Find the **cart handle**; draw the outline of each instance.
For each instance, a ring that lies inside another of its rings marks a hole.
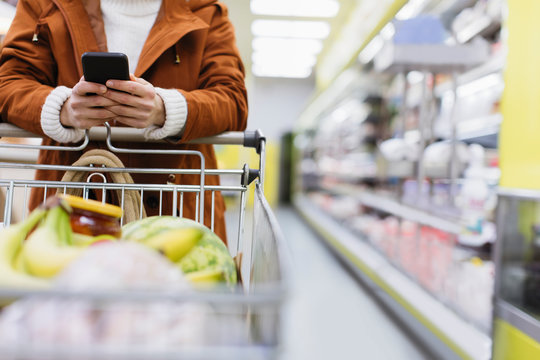
[[[195,139],[188,142],[194,144],[208,144],[231,145],[242,145],[245,147],[255,148],[260,155],[261,148],[261,142],[266,140],[260,129],[253,131],[234,131],[226,132],[213,136]],[[140,129],[125,127],[111,127],[111,141],[148,142],[166,143],[166,140],[149,140],[144,138],[144,129]],[[4,137],[23,138],[41,138],[41,136],[18,127],[9,123],[0,123],[0,138]],[[107,127],[94,127],[88,130],[88,136],[90,141],[105,141],[107,138]]]

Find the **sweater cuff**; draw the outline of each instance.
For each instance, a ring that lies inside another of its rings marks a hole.
[[[145,129],[144,136],[148,139],[163,139],[169,137],[178,137],[182,135],[186,122],[188,109],[186,99],[178,90],[172,89],[164,89],[156,87],[155,89],[157,93],[163,100],[165,108],[165,122],[162,127],[152,125]]]
[[[46,135],[56,141],[62,143],[77,142],[83,139],[85,135],[85,131],[81,129],[75,129],[65,128],[60,121],[60,115],[61,109],[66,100],[71,96],[72,89],[63,86],[59,86],[52,90],[52,92],[48,95],[42,108],[41,117],[41,126],[45,134]]]

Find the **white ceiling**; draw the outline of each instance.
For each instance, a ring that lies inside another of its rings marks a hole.
[[[291,20],[308,21],[322,21],[327,22],[330,26],[330,33],[328,37],[323,40],[323,46],[327,47],[330,42],[338,35],[342,25],[346,22],[348,13],[355,3],[362,0],[337,0],[340,4],[340,9],[336,16],[331,18],[295,17],[272,16],[266,15],[253,15],[250,9],[250,0],[221,0],[229,7],[229,16],[236,29],[237,40],[238,46],[249,74],[252,63],[252,44],[253,36],[251,31],[251,27],[254,20],[259,19]],[[292,2],[300,0],[288,0]],[[282,54],[285,58],[288,54]],[[306,7],[306,11],[311,10]]]

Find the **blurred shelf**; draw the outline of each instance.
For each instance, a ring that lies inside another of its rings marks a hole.
[[[382,160],[377,163],[379,164],[378,171],[378,176],[382,178],[410,178],[414,176],[415,172],[415,163],[411,161],[390,161]]]
[[[458,86],[466,84],[491,74],[497,73],[501,73],[504,67],[506,60],[506,58],[503,53],[499,53],[491,57],[484,62],[477,66],[472,68],[461,74],[457,78],[457,84]],[[453,81],[449,80],[435,86],[434,92],[436,96],[441,96],[444,92],[452,90],[452,82]]]
[[[330,187],[325,188],[325,191],[340,195],[344,195],[353,197],[357,200],[364,206],[368,207],[414,222],[450,233],[455,234],[460,234],[462,230],[462,226],[457,219],[449,219],[434,215],[428,211],[416,208],[412,206],[401,203],[397,200],[390,197],[375,194],[365,191],[358,187],[350,185],[337,184]]]
[[[400,73],[410,71],[423,71],[433,73],[446,73],[461,72],[479,65],[487,61],[489,57],[489,49],[487,44],[448,45],[442,44],[399,44],[387,43],[375,58],[375,70],[393,73]]]
[[[384,256],[344,227],[321,210],[311,201],[303,195],[297,195],[294,200],[295,206],[308,223],[326,240],[332,249],[364,280],[373,287],[374,294],[390,308],[398,318],[414,331],[435,354],[437,358],[448,359],[460,358],[486,360],[491,357],[491,340],[488,334],[480,330],[458,315],[391,264]],[[403,207],[391,200],[360,194],[363,201],[377,207],[399,212],[408,211],[403,214],[408,216],[410,209]],[[427,214],[413,211],[413,217]]]
[[[483,15],[472,21],[456,33],[456,38],[459,43],[465,43],[477,36],[486,36],[491,35],[495,32],[500,30],[501,26],[501,21],[498,19],[494,19],[487,15]]]
[[[502,114],[498,113],[483,117],[462,121],[457,126],[457,139],[469,143],[477,143],[488,148],[498,148],[498,136],[503,119]]]

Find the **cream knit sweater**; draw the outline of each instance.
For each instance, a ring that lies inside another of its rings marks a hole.
[[[125,53],[129,60],[130,73],[134,73],[138,62],[139,56],[161,5],[161,0],[101,0],[101,6],[107,40],[108,51]],[[64,128],[60,122],[60,112],[63,105],[71,94],[71,89],[64,86],[59,86],[53,90],[47,98],[43,106],[41,116],[41,125],[46,135],[57,141],[64,143],[80,141],[84,136],[84,130]],[[150,139],[159,139],[181,135],[187,118],[187,104],[183,95],[175,89],[163,89],[155,87],[156,91],[165,103],[166,119],[163,127],[151,126],[145,130],[145,136]]]

